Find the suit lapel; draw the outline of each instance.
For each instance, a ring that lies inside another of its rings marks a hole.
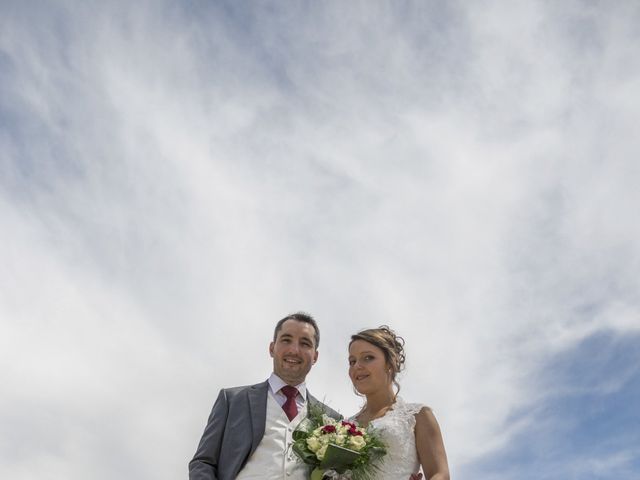
[[[341,419],[344,417],[337,412],[336,412],[318,400],[310,394],[307,389],[307,402],[308,408],[317,408],[319,409],[328,415],[336,419]]]
[[[322,404],[314,397],[310,394],[308,390],[307,391],[307,402],[308,406],[307,410],[309,410],[309,408],[317,407],[318,406],[322,406]]]
[[[266,420],[267,399],[268,391],[268,381],[253,386],[248,390],[249,412],[249,417],[251,421],[252,432],[251,453],[253,453],[264,436]]]

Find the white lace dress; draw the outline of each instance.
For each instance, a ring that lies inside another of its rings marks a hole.
[[[392,408],[385,413],[382,417],[372,420],[371,424],[380,434],[387,447],[387,451],[380,469],[375,476],[375,480],[408,480],[410,475],[419,471],[419,462],[417,454],[415,439],[415,416],[425,405],[414,403],[407,403],[399,396]]]

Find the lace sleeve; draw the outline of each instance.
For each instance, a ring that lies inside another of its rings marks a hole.
[[[375,480],[406,479],[419,470],[419,462],[417,454],[415,436],[416,414],[426,407],[419,403],[406,403],[399,396],[393,406],[383,417],[372,420],[372,426],[378,430],[387,448],[387,453],[379,471],[375,476]]]
[[[419,413],[423,408],[430,410],[429,406],[419,403],[415,403],[399,402],[396,407],[399,415],[407,421],[410,426],[411,430],[414,430],[416,423],[415,415]]]

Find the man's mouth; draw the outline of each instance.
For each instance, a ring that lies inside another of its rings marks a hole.
[[[286,358],[284,359],[284,363],[285,363],[293,365],[298,365],[302,363],[302,361],[298,359]]]

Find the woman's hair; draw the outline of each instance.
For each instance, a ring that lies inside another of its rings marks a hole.
[[[400,389],[400,385],[396,379],[397,374],[403,370],[405,361],[404,345],[405,341],[386,325],[383,325],[378,328],[363,330],[351,336],[350,347],[353,342],[357,340],[363,340],[378,347],[384,352],[386,363],[389,367],[392,382],[397,387],[396,396]]]

